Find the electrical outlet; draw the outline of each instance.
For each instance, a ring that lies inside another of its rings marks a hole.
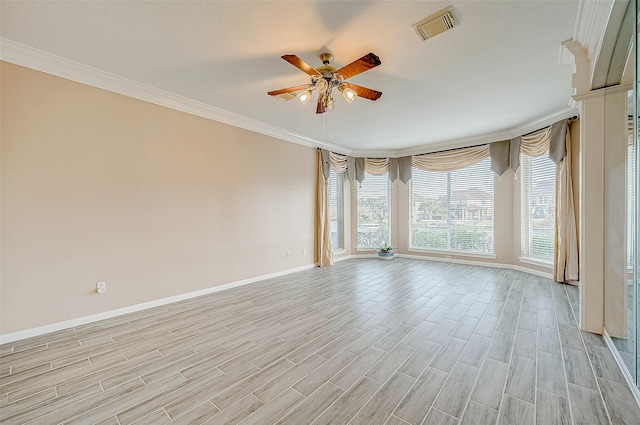
[[[291,251],[290,251],[287,253],[287,257],[291,258],[293,255]]]
[[[104,282],[97,282],[96,287],[96,291],[98,294],[102,294],[106,292],[106,282],[102,281]]]
[[[306,249],[303,249],[303,256],[306,256]]]

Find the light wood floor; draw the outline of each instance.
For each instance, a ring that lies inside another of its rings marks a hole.
[[[24,341],[0,347],[0,416],[2,424],[243,424],[352,424],[356,425],[555,424],[640,424],[640,412],[613,358],[600,337],[577,330],[574,314],[578,296],[575,288],[515,271],[396,258],[392,261],[348,260],[329,268],[319,268]]]

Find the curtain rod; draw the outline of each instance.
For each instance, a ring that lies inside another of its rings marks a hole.
[[[551,124],[551,125],[543,127],[539,129],[532,131],[521,136],[522,137],[524,137],[532,134],[547,128],[554,124]],[[573,116],[566,119],[570,122],[577,119],[579,117],[577,116]]]

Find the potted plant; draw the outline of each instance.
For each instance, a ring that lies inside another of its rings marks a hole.
[[[393,248],[386,243],[383,244],[383,245],[379,247],[378,254],[379,259],[388,260],[389,260],[393,259],[394,255],[394,253]]]

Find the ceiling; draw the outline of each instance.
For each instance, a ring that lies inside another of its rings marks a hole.
[[[1,1],[1,38],[36,48],[140,83],[216,107],[317,142],[325,142],[351,152],[412,152],[496,137],[569,110],[572,67],[560,62],[560,42],[572,38],[579,5],[579,0],[545,1],[521,0],[499,1],[265,1],[71,2]],[[332,52],[337,69],[371,51],[380,57],[383,64],[348,81],[384,92],[377,102],[359,98],[349,105],[338,95],[334,112],[316,116],[314,100],[304,107],[294,100],[286,103],[267,95],[266,91],[308,83],[309,77],[280,58],[284,54],[295,54],[314,67],[320,66],[319,53]],[[422,43],[410,25],[452,4],[459,26]]]

